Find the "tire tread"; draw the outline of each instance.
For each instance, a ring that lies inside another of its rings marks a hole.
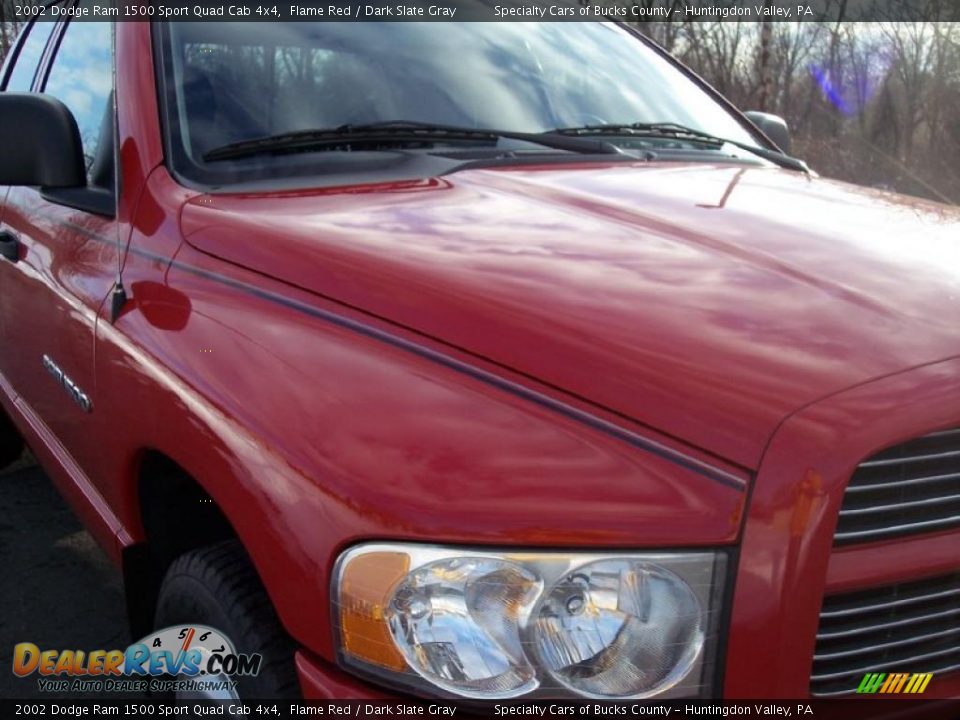
[[[229,540],[182,554],[170,566],[161,585],[157,609],[157,624],[176,624],[163,619],[172,602],[186,622],[188,612],[204,609],[197,592],[202,587],[232,624],[230,628],[217,628],[228,633],[241,652],[260,652],[264,656],[259,675],[251,680],[257,689],[257,698],[297,698],[300,692],[293,657],[296,645],[283,628],[264,587],[244,550],[236,540]]]

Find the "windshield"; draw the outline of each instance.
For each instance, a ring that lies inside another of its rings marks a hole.
[[[168,137],[178,171],[191,178],[225,170],[202,158],[212,149],[243,140],[303,130],[392,121],[405,121],[533,133],[582,125],[674,122],[720,137],[756,145],[757,141],[736,118],[664,58],[626,30],[610,22],[534,23],[296,23],[169,23],[162,25]],[[265,154],[229,162],[236,169],[278,174],[305,160],[281,154]],[[333,162],[328,158],[312,155],[310,163]]]

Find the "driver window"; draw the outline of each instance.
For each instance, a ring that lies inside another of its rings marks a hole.
[[[112,32],[111,22],[69,22],[42,91],[62,101],[73,113],[80,131],[89,184],[110,189],[113,183]]]

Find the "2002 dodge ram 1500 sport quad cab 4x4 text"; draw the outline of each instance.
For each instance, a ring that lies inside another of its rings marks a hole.
[[[801,698],[851,694],[868,672],[933,672],[925,697],[960,696],[960,332],[960,215],[954,208],[820,178],[788,154],[786,128],[773,116],[745,116],[649,40],[617,23],[117,23],[38,21],[25,29],[4,69],[1,98],[0,395],[7,418],[3,459],[15,457],[23,439],[124,574],[133,637],[188,621],[213,627],[265,661],[259,674],[237,684],[240,696],[502,698]]]

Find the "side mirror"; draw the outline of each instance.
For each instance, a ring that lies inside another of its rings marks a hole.
[[[785,120],[779,116],[763,112],[755,111],[748,111],[743,114],[785,153],[789,155],[791,151],[791,145],[789,129]]]
[[[4,93],[0,94],[0,185],[19,186],[39,186],[48,188],[85,187],[87,180],[81,140],[76,121],[69,109],[60,101],[50,96],[37,93]]]

